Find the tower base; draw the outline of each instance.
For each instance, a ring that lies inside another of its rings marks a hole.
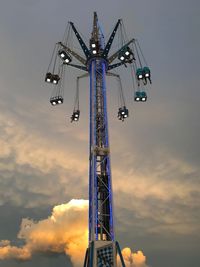
[[[108,241],[91,241],[89,247],[86,251],[84,263],[84,267],[117,267],[117,255],[119,255],[120,262],[122,267],[125,267],[125,265],[121,251],[120,247],[118,242]]]

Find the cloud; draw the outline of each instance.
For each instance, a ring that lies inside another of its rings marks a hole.
[[[173,153],[170,146],[168,148],[148,134],[148,138],[140,137],[144,141],[138,145],[136,131],[132,132],[129,128],[121,139],[121,125],[117,126],[112,122],[113,127],[112,131],[113,137],[111,144],[113,175],[113,185],[115,202],[117,219],[123,216],[126,209],[126,215],[134,217],[134,223],[138,222],[138,233],[156,233],[163,234],[173,233],[184,235],[199,233],[199,216],[196,212],[199,208],[199,166],[188,161],[183,157]],[[7,203],[28,208],[53,205],[65,202],[74,197],[86,198],[88,183],[88,165],[87,153],[82,146],[83,142],[87,149],[86,140],[86,130],[83,126],[83,131],[70,131],[69,128],[65,129],[55,113],[51,117],[53,122],[37,129],[36,125],[32,128],[29,123],[40,113],[46,118],[46,111],[27,115],[17,106],[17,114],[2,112],[0,116],[0,133],[1,137],[0,144],[0,205]],[[129,220],[120,220],[120,227],[132,227]],[[133,136],[126,136],[130,131]],[[28,115],[28,121],[26,117],[19,117]],[[47,127],[49,130],[47,136]]]
[[[29,207],[37,207],[41,205],[54,205],[72,198],[72,195],[76,197],[84,197],[87,193],[85,188],[87,185],[87,179],[84,178],[88,176],[87,158],[83,162],[83,157],[81,153],[75,157],[72,147],[70,145],[66,148],[65,146],[61,147],[58,144],[54,139],[48,139],[44,136],[36,131],[29,132],[26,125],[23,124],[12,115],[6,114],[0,116],[0,133],[1,137],[0,144],[0,168],[1,172],[0,177],[0,206],[6,203],[11,203],[18,206]]]
[[[20,230],[18,234],[18,239],[24,241],[24,245],[20,247],[12,246],[10,240],[0,240],[0,260],[12,259],[25,261],[32,259],[33,255],[38,253],[42,254],[53,253],[60,254],[64,253],[69,256],[74,266],[82,266],[86,249],[88,245],[88,200],[77,200],[73,199],[65,204],[58,205],[53,208],[51,216],[46,219],[36,221],[26,218],[22,219]],[[146,258],[141,251],[134,253],[132,253],[130,248],[125,248],[122,252],[127,267],[147,267],[146,263]]]
[[[56,168],[60,168],[70,170],[76,165],[77,161],[72,155],[70,155],[59,148],[56,148],[56,142],[49,140],[40,135],[35,132],[30,133],[26,127],[13,117],[7,116],[9,115],[4,116],[0,115],[1,140],[0,147],[0,157],[8,157],[12,152],[15,156],[16,162],[19,165],[23,165],[27,164],[32,166],[33,168],[38,169],[44,173],[48,173]],[[79,164],[79,169],[75,170],[78,172],[83,172],[87,170],[86,164]]]
[[[0,248],[0,258],[1,260],[10,259],[14,259],[12,258],[19,260],[26,260],[30,259],[31,255],[29,249],[26,247],[19,248],[14,246],[12,246],[8,244],[8,245],[1,247]]]
[[[128,150],[123,153],[120,147],[125,145],[124,151],[126,150],[127,143],[119,139],[118,130],[115,133],[115,141],[119,144],[113,147],[113,155],[120,155],[120,162],[115,159],[113,166],[113,182],[114,196],[118,196],[115,200],[118,218],[123,217],[123,213],[126,208],[128,217],[134,214],[134,218],[143,222],[148,222],[149,226],[144,229],[139,229],[139,233],[146,233],[144,232],[167,234],[170,232],[181,234],[193,234],[199,232],[199,227],[197,223],[199,218],[194,211],[194,208],[199,209],[199,199],[200,190],[198,185],[199,167],[193,165],[183,159],[176,157],[162,147],[153,151],[150,157],[144,157],[143,153],[137,150],[133,153]],[[52,205],[56,203],[62,203],[73,197],[78,197],[85,198],[87,193],[88,181],[88,171],[87,156],[84,161],[81,156],[88,153],[83,153],[83,147],[75,146],[79,153],[73,151],[75,147],[69,142],[63,147],[53,138],[46,139],[42,132],[40,134],[35,130],[29,131],[26,124],[21,123],[19,119],[9,114],[0,114],[0,132],[1,136],[0,145],[0,168],[1,172],[0,187],[0,204],[10,203],[19,206],[28,208]],[[133,227],[129,225],[129,220],[121,220],[121,227]],[[64,134],[70,140],[72,133],[68,132]],[[75,137],[80,145],[80,137],[78,133]],[[142,223],[138,223],[138,227],[142,228]]]
[[[132,252],[131,249],[126,247],[122,251],[122,253],[125,264],[126,267],[148,267],[148,265],[146,263],[146,255],[145,257],[142,251]],[[119,255],[118,258],[118,266],[122,266],[120,264]]]
[[[37,222],[30,219],[23,219],[22,221],[20,230],[17,237],[25,242],[24,246],[20,247],[12,246],[8,240],[2,240],[0,243],[0,259],[30,260],[34,254],[41,253],[64,253],[69,256],[70,256],[71,260],[75,266],[81,266],[83,262],[84,254],[88,244],[88,226],[87,222],[88,218],[88,200],[75,200],[73,199],[66,204],[58,205],[53,208],[51,216],[46,219]]]
[[[174,157],[175,156],[163,150],[158,152],[156,150],[152,152],[151,159],[145,159],[145,163],[141,165],[135,154],[123,154],[120,164],[125,166],[120,168],[115,169],[113,173],[114,181],[114,187],[115,195],[120,196],[115,199],[115,203],[118,208],[118,218],[129,217],[129,220],[124,221],[122,218],[121,224],[125,228],[132,227],[130,222],[133,220],[136,225],[138,222],[139,233],[158,233],[162,235],[167,235],[170,233],[181,235],[199,235],[199,216],[194,209],[199,209],[200,205],[199,198],[200,192],[199,185],[199,167],[193,165],[183,159]],[[124,167],[128,170],[124,173]]]

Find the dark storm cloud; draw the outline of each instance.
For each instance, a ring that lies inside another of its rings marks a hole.
[[[36,265],[39,267],[49,266],[50,267],[54,267],[57,265],[61,265],[65,266],[72,267],[72,265],[70,261],[66,256],[67,255],[53,255],[47,254],[49,255],[40,255],[35,256],[33,261],[23,262],[17,262],[13,260],[9,260],[1,262],[0,261],[0,266],[3,267],[11,267],[9,266],[16,267],[22,267],[20,266],[27,267],[31,267]]]
[[[97,11],[106,35],[119,17],[123,17],[128,34],[138,37],[152,70],[153,86],[148,91],[149,101],[144,105],[135,105],[130,97],[131,77],[122,69],[122,80],[130,110],[130,119],[121,126],[116,119],[117,104],[110,98],[109,111],[113,175],[116,202],[117,232],[122,245],[144,250],[148,263],[154,267],[161,266],[199,267],[200,259],[198,254],[199,240],[199,171],[199,153],[198,134],[200,129],[199,118],[199,53],[200,39],[198,35],[200,23],[199,4],[198,0],[186,1],[177,0],[163,1],[83,1],[55,1],[5,0],[1,2],[0,16],[1,58],[0,71],[1,97],[0,101],[1,123],[0,200],[5,218],[1,230],[3,239],[11,239],[18,226],[14,226],[15,230],[10,235],[11,221],[17,224],[17,205],[21,210],[21,217],[28,216],[37,219],[35,212],[29,208],[30,215],[23,216],[24,207],[31,207],[40,210],[42,205],[46,207],[67,201],[72,197],[87,197],[87,162],[88,158],[87,119],[87,82],[82,83],[83,87],[81,107],[82,116],[79,126],[73,126],[68,122],[73,106],[75,84],[73,80],[77,73],[70,70],[67,79],[64,106],[54,110],[47,103],[52,90],[43,84],[44,77],[54,43],[61,39],[67,21],[72,19],[87,38],[91,32],[92,12]],[[37,257],[31,262],[23,263],[24,266],[51,266],[65,264],[66,257],[61,256],[57,258]],[[22,263],[0,260],[0,266],[18,266]],[[12,211],[9,215],[5,213],[6,208]]]

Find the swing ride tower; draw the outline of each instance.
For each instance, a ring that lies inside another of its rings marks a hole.
[[[137,83],[137,90],[134,97],[135,101],[146,101],[147,97],[145,91],[139,88],[142,81],[144,86],[150,78],[150,71],[148,67],[143,67],[137,68],[134,52],[134,48],[130,49],[130,45],[136,45],[136,40],[132,39],[124,44],[114,53],[110,56],[108,56],[115,36],[118,29],[121,26],[122,20],[118,20],[106,44],[104,42],[104,37],[99,24],[96,12],[94,12],[93,28],[91,37],[88,48],[84,41],[72,22],[69,22],[70,29],[73,31],[82,49],[84,56],[80,55],[72,49],[67,41],[69,36],[63,41],[56,44],[55,60],[53,66],[53,70],[48,69],[45,79],[46,82],[51,83],[55,85],[54,93],[51,97],[50,101],[53,106],[63,103],[63,88],[64,70],[66,66],[74,67],[86,72],[81,76],[77,77],[77,89],[74,110],[70,121],[78,121],[80,116],[78,92],[79,92],[79,79],[85,77],[89,76],[90,84],[90,135],[89,158],[89,243],[85,254],[84,267],[117,267],[117,253],[119,256],[121,266],[125,267],[124,262],[119,245],[115,238],[113,211],[113,197],[111,173],[109,140],[108,129],[106,86],[106,76],[111,76],[116,78],[119,83],[121,104],[119,108],[118,115],[119,120],[123,121],[130,115],[126,107],[121,84],[121,80],[119,75],[110,71],[120,66],[130,64],[135,75]],[[82,64],[73,64],[72,60],[74,58]],[[137,47],[135,47],[137,55],[139,56]],[[58,60],[58,68],[56,73],[56,66]],[[118,62],[113,63],[117,58]]]
[[[90,41],[90,45],[92,49],[92,53],[96,55],[89,60],[88,65],[90,80],[90,141],[89,174],[89,250],[88,256],[86,255],[86,260],[89,266],[102,266],[103,260],[105,266],[116,266],[116,261],[114,241],[115,241],[113,219],[113,209],[112,188],[110,159],[110,153],[108,131],[106,92],[106,83],[105,79],[108,66],[107,60],[101,56],[100,51],[104,51],[104,41],[99,28],[96,14],[95,13],[92,36]]]

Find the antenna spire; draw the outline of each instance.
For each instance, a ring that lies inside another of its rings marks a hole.
[[[96,42],[100,41],[99,40],[99,34],[98,19],[97,12],[94,12],[93,23],[93,24],[92,39]]]

